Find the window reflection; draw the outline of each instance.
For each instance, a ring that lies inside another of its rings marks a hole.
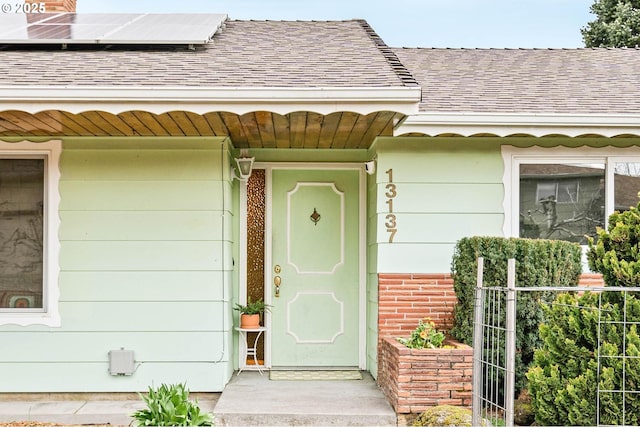
[[[520,236],[530,238],[560,239],[585,244],[587,241],[586,236],[595,236],[597,227],[603,227],[605,223],[605,173],[604,164],[520,164]]]
[[[639,200],[638,195],[640,188],[640,163],[632,162],[616,162],[614,168],[614,210],[621,212],[627,210],[631,207],[637,205]]]

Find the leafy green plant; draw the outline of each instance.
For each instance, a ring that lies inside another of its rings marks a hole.
[[[544,425],[594,425],[598,419],[603,425],[640,425],[640,400],[635,392],[640,391],[640,337],[637,330],[640,319],[640,300],[635,292],[604,291],[598,294],[586,293],[582,296],[560,295],[552,308],[546,308],[548,320],[539,328],[543,344],[535,354],[534,363],[527,375],[537,423]],[[597,229],[598,239],[588,238],[589,250],[587,256],[591,270],[602,273],[606,286],[631,287],[640,286],[640,212],[637,206],[621,213],[616,212],[610,216],[607,230]]]
[[[454,282],[454,288],[458,302],[454,309],[454,325],[451,331],[452,337],[468,345],[473,345],[473,323],[476,281],[477,277],[477,257],[484,256],[484,268],[483,283],[485,287],[504,287],[507,282],[507,259],[516,258],[516,286],[538,287],[547,286],[576,286],[582,269],[581,262],[581,248],[578,244],[570,242],[538,239],[510,238],[475,236],[461,239],[457,242],[452,262],[452,275]],[[538,327],[543,320],[542,306],[551,303],[556,296],[551,292],[520,292],[516,302],[517,316],[516,327],[516,395],[526,387],[525,373],[533,359],[535,350],[541,343],[538,333]],[[504,351],[497,362],[504,364]],[[503,308],[505,304],[504,294],[500,303]],[[500,320],[504,322],[504,309]]]
[[[540,425],[595,425],[596,381],[597,363],[592,353],[596,345],[597,309],[597,297],[593,294],[587,293],[580,297],[568,294],[559,295],[555,303],[544,308],[548,317],[547,322],[540,326],[540,335],[544,344],[535,352],[534,362],[527,374],[529,391],[536,420]]]
[[[640,400],[635,392],[640,384],[640,339],[635,322],[640,322],[640,300],[628,294],[624,305],[607,301],[613,292],[606,292],[600,295],[588,292],[582,295],[561,294],[553,305],[545,308],[548,320],[539,327],[543,345],[535,354],[534,362],[527,375],[536,421],[539,425],[595,425],[598,396],[600,409],[599,420],[602,425],[640,425]],[[627,390],[624,400],[621,390]],[[622,321],[627,323],[626,329]]]
[[[235,303],[234,310],[236,310],[243,314],[247,314],[251,315],[256,314],[261,314],[266,311],[270,311],[269,310],[271,306],[267,304],[261,299],[255,300],[257,301],[252,302],[250,298],[249,298],[246,305],[242,305],[238,303]]]
[[[586,47],[590,48],[597,47],[637,47],[640,43],[640,5],[637,0],[594,0],[590,10],[596,18],[581,29],[582,36]]]
[[[189,392],[186,388],[185,384],[179,384],[169,385],[163,384],[157,389],[150,388],[147,396],[138,393],[141,398],[147,405],[146,409],[139,410],[131,415],[137,423],[138,426],[213,426],[213,416],[208,413],[203,413],[196,402],[189,401]]]
[[[419,320],[418,325],[411,334],[409,338],[398,338],[398,341],[402,344],[410,348],[418,349],[429,348],[427,349],[441,348],[445,339],[445,333],[438,331],[435,327],[435,323],[428,318]]]
[[[587,255],[590,268],[594,271],[602,273],[605,283],[609,286],[627,287],[632,286],[640,286],[640,210],[639,205],[621,213],[615,211],[609,218],[609,225],[607,230],[601,229],[597,231],[598,238],[595,244],[593,238],[588,238],[589,251]]]

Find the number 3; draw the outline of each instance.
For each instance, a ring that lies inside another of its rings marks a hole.
[[[385,194],[386,197],[389,198],[395,198],[397,195],[396,185],[392,183],[388,183],[385,188],[388,190]]]

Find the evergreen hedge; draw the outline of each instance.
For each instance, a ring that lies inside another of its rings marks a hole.
[[[613,292],[607,292],[600,295],[588,292],[583,295],[561,294],[553,305],[545,308],[547,320],[539,329],[544,345],[535,353],[534,362],[527,375],[529,391],[537,425],[555,426],[585,426],[596,425],[597,392],[600,388],[600,425],[640,425],[640,400],[635,392],[640,391],[640,339],[636,325],[628,323],[640,321],[640,300],[631,296],[626,300],[626,320],[628,325],[626,331],[621,322],[625,318],[623,306],[606,301]],[[600,344],[598,345],[598,321],[603,325],[600,329]],[[598,378],[598,348],[600,353],[600,375]],[[621,390],[627,390],[624,403]]]
[[[454,310],[454,325],[450,333],[458,340],[472,346],[475,291],[477,275],[477,258],[482,256],[484,260],[484,269],[483,282],[486,287],[507,287],[507,260],[514,257],[516,261],[516,286],[536,287],[545,286],[576,286],[581,272],[581,249],[578,244],[562,241],[535,239],[490,237],[465,237],[457,242],[452,262],[452,275],[458,303]],[[523,292],[517,294],[516,343],[516,393],[526,387],[525,373],[533,359],[534,351],[541,343],[538,333],[539,326],[543,319],[542,305],[552,301],[555,297],[551,292]]]
[[[602,273],[606,286],[627,287],[640,287],[640,216],[639,205],[621,213],[615,212],[609,218],[608,230],[598,229],[597,234],[597,244],[592,237],[588,239],[589,249],[587,256],[590,268],[594,271]]]
[[[600,425],[640,425],[640,354],[640,337],[637,329],[640,324],[640,300],[637,292],[628,292],[626,296],[622,292],[606,291],[599,294],[587,293],[583,296],[561,295],[552,307],[547,309],[547,320],[539,330],[544,345],[536,352],[533,365],[527,375],[536,421],[539,425],[596,425],[599,388]],[[616,212],[610,216],[608,230],[599,229],[597,243],[590,237],[587,257],[591,270],[602,273],[606,285],[614,287],[640,287],[640,204],[622,213]],[[626,390],[624,402],[622,391]],[[609,392],[602,390],[618,390]]]

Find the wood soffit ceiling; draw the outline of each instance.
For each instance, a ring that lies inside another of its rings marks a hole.
[[[266,111],[258,111],[240,115],[228,112],[213,112],[198,114],[185,111],[175,111],[159,114],[142,111],[127,111],[116,115],[101,111],[88,111],[77,114],[56,110],[49,110],[33,114],[22,111],[0,111],[0,137],[30,137],[95,136],[99,137],[114,136],[120,137],[153,136],[229,136],[236,148],[301,148],[364,149],[369,147],[377,136],[392,136],[394,125],[403,118],[403,114],[390,111],[375,112],[366,115],[350,112],[336,112],[326,115],[305,111],[298,111],[283,115]]]

